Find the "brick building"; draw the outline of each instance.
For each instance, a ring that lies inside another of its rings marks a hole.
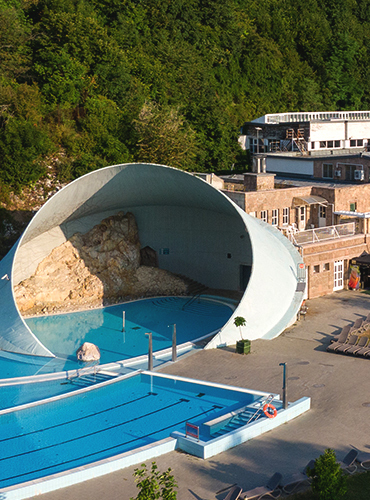
[[[247,173],[242,176],[224,176],[224,193],[246,212],[265,221],[284,233],[301,252],[307,268],[308,298],[312,298],[330,293],[348,286],[350,261],[365,252],[370,252],[370,183],[356,184],[294,178],[278,177],[271,173],[258,172]]]

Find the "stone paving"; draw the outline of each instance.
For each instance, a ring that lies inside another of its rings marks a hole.
[[[312,408],[308,413],[260,437],[229,450],[207,460],[202,460],[180,452],[172,452],[156,459],[159,470],[165,470],[171,467],[179,486],[178,500],[223,500],[227,493],[226,487],[236,483],[246,490],[263,485],[275,471],[279,471],[287,478],[305,466],[311,458],[315,458],[329,447],[335,450],[339,459],[343,458],[352,445],[364,451],[370,452],[370,434],[368,425],[370,414],[370,360],[326,352],[326,347],[345,324],[352,323],[359,317],[366,317],[370,309],[370,295],[358,292],[343,291],[308,301],[308,311],[306,319],[296,323],[273,341],[253,341],[251,354],[245,356],[237,354],[230,348],[197,352],[163,368],[163,372],[215,382],[282,394],[282,368],[278,363],[287,362],[288,390],[288,400],[293,401],[303,396],[311,396]],[[120,471],[38,497],[42,500],[65,500],[81,498],[112,500],[120,499],[127,500],[138,493],[132,476],[135,466]]]

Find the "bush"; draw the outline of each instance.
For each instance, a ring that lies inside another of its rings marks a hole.
[[[147,470],[146,464],[142,464],[141,469],[135,469],[134,476],[137,482],[137,486],[140,491],[137,497],[129,499],[132,500],[155,500],[159,499],[166,500],[176,500],[177,496],[177,492],[173,488],[177,488],[177,484],[172,474],[170,468],[163,473],[159,472],[156,463],[152,461],[151,470]]]
[[[308,471],[308,476],[313,478],[311,485],[312,487],[312,491],[317,494],[319,500],[338,500],[346,494],[347,490],[347,481],[336,459],[335,452],[328,448],[320,457],[315,460],[314,468]]]

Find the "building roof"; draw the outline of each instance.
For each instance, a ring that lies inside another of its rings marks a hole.
[[[370,111],[329,111],[325,112],[293,112],[285,113],[267,114],[253,120],[251,121],[254,123],[275,124],[319,121],[353,121],[370,120]]]

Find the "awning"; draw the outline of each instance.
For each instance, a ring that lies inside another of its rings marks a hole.
[[[370,256],[368,253],[364,252],[359,257],[351,259],[351,263],[354,264],[359,264],[370,265]]]
[[[316,204],[323,205],[328,205],[328,201],[322,197],[318,196],[302,196],[300,197],[294,197],[293,200],[293,206],[310,205]]]

